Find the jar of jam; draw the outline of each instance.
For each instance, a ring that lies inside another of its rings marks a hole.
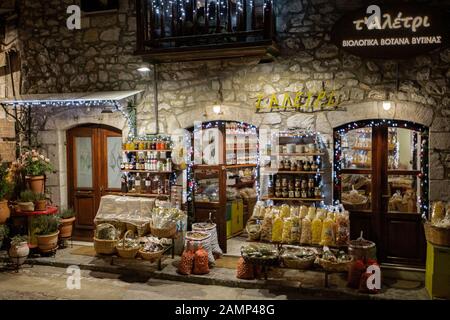
[[[283,188],[282,192],[282,196],[283,198],[287,198],[289,197],[289,193],[287,188]]]
[[[293,171],[297,171],[297,166],[296,161],[292,161],[291,163],[290,170]]]
[[[301,186],[301,180],[299,179],[295,179],[295,188],[300,188]]]
[[[318,166],[316,162],[314,161],[311,165],[311,169],[312,171],[316,171],[318,168]]]
[[[300,188],[296,188],[295,191],[295,198],[300,198],[301,197],[301,193]]]
[[[309,179],[308,184],[308,188],[314,188],[314,179]]]
[[[301,183],[301,187],[302,189],[306,189],[307,185],[307,181],[306,180],[302,180]]]
[[[307,160],[304,164],[304,171],[310,171],[311,165],[310,167],[310,162],[308,161]]]
[[[138,150],[145,150],[145,145],[144,141],[140,141],[138,146],[139,146]]]
[[[314,192],[314,196],[317,198],[320,198],[321,196],[321,192],[320,187],[316,187]]]
[[[288,186],[288,183],[286,178],[283,178],[282,181],[282,186],[283,188]]]
[[[301,192],[301,198],[307,198],[307,193],[306,189],[303,189]]]
[[[297,160],[297,170],[300,171],[304,171],[304,165],[303,160]]]
[[[156,150],[156,142],[154,141],[151,142],[151,146],[150,150]]]
[[[275,191],[275,197],[279,198],[283,196],[282,195],[281,188],[276,188]]]
[[[277,178],[275,181],[275,184],[276,188],[281,188],[281,179]]]

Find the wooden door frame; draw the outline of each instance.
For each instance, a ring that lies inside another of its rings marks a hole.
[[[372,184],[372,189],[371,220],[372,238],[377,244],[379,256],[382,260],[392,260],[394,264],[404,264],[404,262],[410,262],[410,264],[422,264],[417,260],[409,260],[405,258],[387,257],[387,230],[385,230],[388,218],[396,218],[395,214],[392,217],[388,215],[387,202],[383,200],[386,191],[388,179],[388,172],[387,154],[382,152],[378,152],[378,150],[387,150],[387,136],[389,127],[405,128],[416,131],[421,133],[425,143],[422,147],[422,157],[421,161],[422,165],[419,169],[425,175],[421,181],[423,184],[420,195],[423,206],[415,218],[420,221],[421,214],[427,216],[429,205],[429,154],[428,150],[429,136],[429,128],[423,125],[402,120],[393,120],[372,119],[353,122],[334,128],[334,161],[333,166],[335,174],[333,193],[333,197],[334,201],[340,201],[340,191],[341,183],[340,176],[344,170],[340,169],[340,162],[341,152],[340,147],[342,134],[359,128],[372,127],[372,166],[371,170]],[[353,174],[367,173],[368,170],[357,170],[352,170]],[[423,248],[418,248],[420,256],[424,257],[424,253]],[[423,230],[418,235],[421,242]],[[380,123],[380,126],[373,126],[373,123]]]
[[[101,129],[110,131],[121,136],[123,135],[121,130],[107,125],[90,123],[73,127],[66,130],[66,150],[67,172],[67,188],[68,206],[75,209],[75,203],[74,203],[76,179],[75,173],[76,171],[76,165],[74,161],[74,133],[77,129],[83,131],[83,129],[90,130],[96,130]],[[100,187],[100,181],[99,180],[105,170],[100,161],[95,160],[94,152],[97,150],[102,153],[106,153],[106,141],[102,144],[100,140],[107,140],[102,138],[107,136],[102,132],[101,137],[97,131],[90,131],[90,135],[86,135],[86,137],[92,137],[93,163],[93,188],[88,190],[92,190],[94,194],[94,204],[97,208],[99,204],[101,196],[101,189],[98,193],[94,190],[97,186]],[[79,229],[92,230],[92,228],[75,225]]]

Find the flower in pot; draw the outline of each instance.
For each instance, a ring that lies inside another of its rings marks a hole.
[[[49,159],[35,150],[24,152],[21,156],[17,161],[18,166],[20,167],[25,176],[28,187],[30,189],[36,193],[44,193],[45,189],[45,174],[53,171],[53,167]]]
[[[27,236],[17,235],[18,236],[14,236],[11,240],[11,246],[8,252],[10,258],[13,262],[14,263],[18,265],[22,265],[26,260],[28,256],[29,252],[29,249],[27,241]]]
[[[0,167],[0,224],[5,223],[10,216],[10,209],[8,205],[8,201],[7,199],[11,192],[13,188],[13,184],[10,180],[9,173],[9,167],[5,164],[1,164]]]
[[[32,229],[34,230],[38,244],[39,250],[43,253],[47,253],[52,251],[56,249],[58,240],[59,231],[58,226],[59,228],[60,218],[56,215],[41,215],[34,218],[32,222]]]
[[[38,211],[45,211],[47,208],[47,199],[46,194],[40,193],[35,193],[34,198],[35,210]]]
[[[2,247],[4,239],[8,237],[9,232],[9,228],[5,225],[0,225],[0,250]]]
[[[35,207],[34,203],[36,196],[34,192],[30,190],[25,190],[20,193],[20,195],[19,199],[17,203],[18,206],[20,211],[34,211]]]
[[[60,232],[59,237],[63,239],[72,237],[73,224],[75,220],[75,212],[74,210],[69,208],[69,209],[62,210],[59,216],[60,218],[60,224],[59,228]]]

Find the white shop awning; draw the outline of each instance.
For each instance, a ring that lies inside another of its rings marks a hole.
[[[67,104],[65,105],[74,104],[78,105],[95,103],[98,104],[119,102],[128,98],[133,97],[143,92],[143,90],[130,90],[126,91],[117,91],[95,92],[69,93],[38,94],[21,95],[13,98],[0,99],[0,104],[9,105],[22,105],[27,104],[44,105]]]

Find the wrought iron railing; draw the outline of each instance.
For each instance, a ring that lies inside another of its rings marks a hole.
[[[191,48],[208,46],[209,47],[224,46],[228,47],[245,45],[271,41],[274,35],[273,0],[136,0],[137,26],[137,52],[145,53],[154,50],[177,48],[184,50]]]

